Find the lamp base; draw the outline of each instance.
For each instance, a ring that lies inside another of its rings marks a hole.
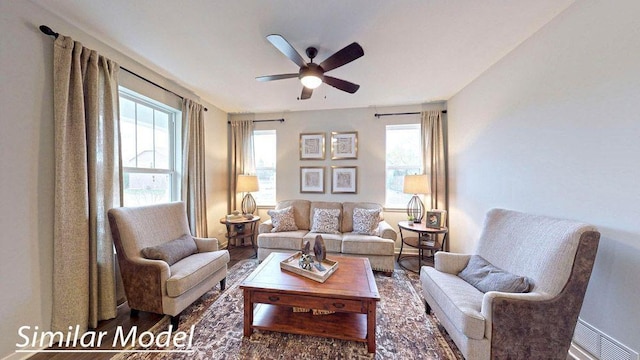
[[[244,197],[242,201],[241,207],[243,214],[252,214],[255,212],[256,208],[256,204],[255,200],[251,194],[247,193]]]
[[[407,215],[412,218],[414,223],[421,223],[422,219],[424,215],[424,207],[419,197],[415,194],[414,194],[407,205]]]

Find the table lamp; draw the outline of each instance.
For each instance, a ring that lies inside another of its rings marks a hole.
[[[429,192],[427,175],[405,175],[404,180],[403,193],[414,194],[407,205],[407,215],[412,218],[414,223],[420,223],[425,213],[424,205],[417,194],[428,194]]]
[[[253,214],[256,209],[256,204],[255,200],[251,194],[251,192],[259,191],[259,186],[258,177],[254,175],[238,175],[236,186],[236,192],[245,192],[246,194],[243,199],[241,205],[242,210],[243,214]]]

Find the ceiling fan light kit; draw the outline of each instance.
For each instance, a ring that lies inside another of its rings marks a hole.
[[[298,77],[303,85],[302,93],[299,99],[303,100],[311,97],[313,90],[322,84],[323,82],[340,90],[353,94],[359,89],[359,85],[340,79],[329,76],[325,76],[324,73],[349,63],[364,55],[364,51],[358,43],[354,42],[335,53],[319,64],[312,63],[318,52],[315,47],[310,47],[306,49],[306,54],[311,60],[307,64],[300,54],[280,35],[277,34],[267,35],[267,40],[273,44],[278,50],[299,66],[299,70],[298,74],[282,74],[256,77],[256,81],[269,81],[293,78]]]
[[[302,84],[306,87],[310,89],[314,89],[318,87],[322,84],[323,80],[323,73],[319,68],[318,70],[318,65],[311,63],[310,62],[309,67],[301,68],[299,77]]]

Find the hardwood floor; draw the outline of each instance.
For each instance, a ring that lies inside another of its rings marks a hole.
[[[141,312],[135,317],[130,317],[130,310],[126,302],[118,307],[117,317],[110,320],[101,321],[95,331],[98,332],[106,331],[107,335],[101,343],[104,344],[103,349],[116,350],[110,347],[112,343],[116,328],[121,327],[126,334],[133,326],[137,326],[138,334],[148,330],[156,324],[164,316],[157,314]],[[46,359],[61,360],[107,360],[116,354],[112,353],[103,353],[87,351],[88,352],[44,352],[36,353],[28,359],[33,360],[42,360]],[[241,260],[254,257],[255,251],[249,246],[243,246],[241,247],[232,247],[229,249],[230,257],[229,268]],[[52,348],[48,350],[54,350],[57,348]]]

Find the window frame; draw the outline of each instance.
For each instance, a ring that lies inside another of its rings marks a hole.
[[[255,170],[257,176],[259,171],[267,170],[272,171],[273,175],[273,180],[274,184],[273,189],[273,199],[270,199],[270,202],[260,202],[260,198],[256,196],[257,207],[260,208],[270,208],[276,205],[277,201],[277,131],[274,129],[254,129],[252,133],[253,138],[254,142],[254,159],[256,159]],[[262,134],[267,135],[271,135],[274,137],[274,141],[276,145],[274,148],[274,162],[273,167],[259,167],[257,162],[258,157],[256,153],[257,146],[255,146],[256,135],[260,135]],[[258,175],[258,180],[260,183],[260,178]],[[257,193],[253,193],[255,198],[256,194]]]
[[[149,174],[168,175],[170,184],[169,187],[169,201],[179,201],[181,194],[181,142],[181,122],[176,120],[181,119],[182,115],[182,111],[148,97],[122,86],[119,86],[119,99],[124,98],[134,103],[137,111],[138,104],[151,108],[152,110],[161,112],[167,114],[169,139],[168,154],[168,168],[151,168],[124,166],[124,158],[122,167],[123,177],[127,174]],[[136,148],[137,150],[138,133],[138,120],[136,116],[135,129]],[[154,114],[152,130],[155,133],[155,112]],[[123,199],[126,205],[125,189],[123,187]],[[156,149],[155,138],[153,148],[155,154]],[[122,132],[122,126],[119,131]]]
[[[398,170],[403,170],[407,174],[424,174],[424,163],[422,147],[421,133],[421,124],[418,122],[413,122],[411,123],[387,124],[385,126],[385,206],[384,204],[385,209],[394,210],[404,210],[412,195],[410,194],[406,194],[406,203],[402,204],[398,203],[390,204],[388,203],[389,197],[389,190],[390,188],[388,184],[389,176],[389,169]],[[417,148],[419,156],[418,154],[419,166],[413,166],[410,165],[389,167],[388,160],[388,152],[389,138],[388,134],[389,130],[402,130],[403,128],[417,131],[419,147]]]

